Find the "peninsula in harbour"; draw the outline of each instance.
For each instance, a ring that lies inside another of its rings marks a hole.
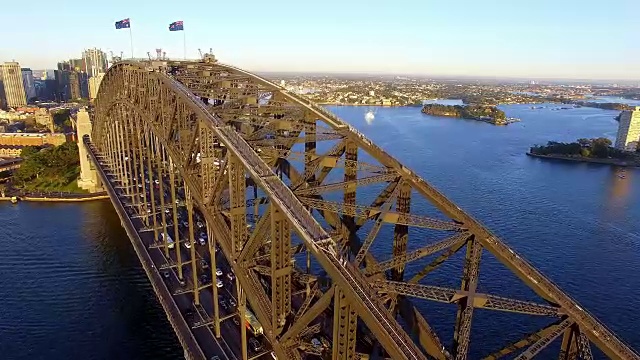
[[[608,138],[585,139],[583,138],[571,143],[566,143],[550,141],[545,145],[538,145],[531,147],[527,155],[540,158],[574,161],[583,162],[598,163],[621,166],[640,167],[640,151],[632,152],[622,151],[611,146],[612,142]]]
[[[501,110],[494,106],[474,105],[452,105],[430,104],[425,104],[423,107],[421,112],[428,115],[454,117],[481,121],[497,125],[506,125],[520,120],[513,118],[507,118],[505,113]]]

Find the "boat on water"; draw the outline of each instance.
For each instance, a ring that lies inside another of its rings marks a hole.
[[[365,115],[365,121],[370,124],[375,118],[375,112],[372,110],[368,110],[366,114]]]
[[[375,119],[375,113],[372,111],[368,111],[365,115],[365,119],[369,121]]]

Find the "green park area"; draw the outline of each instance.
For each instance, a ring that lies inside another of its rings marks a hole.
[[[24,159],[20,167],[15,173],[13,179],[13,187],[18,190],[26,191],[59,192],[86,193],[86,191],[77,187],[77,181],[80,171],[79,157],[77,144],[73,142],[67,142],[59,146],[40,148],[31,146],[27,146],[22,150],[21,157]]]

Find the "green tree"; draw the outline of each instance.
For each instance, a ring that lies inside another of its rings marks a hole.
[[[40,151],[40,148],[33,146],[26,146],[21,150],[21,154],[20,156],[24,159],[30,158],[32,156],[36,154]]]
[[[582,148],[581,151],[581,156],[585,157],[589,157],[591,156],[591,152],[590,150],[586,148]]]
[[[592,140],[592,144],[591,151],[594,156],[600,158],[606,158],[610,156],[610,147],[612,143],[610,139],[604,138],[598,138]]]

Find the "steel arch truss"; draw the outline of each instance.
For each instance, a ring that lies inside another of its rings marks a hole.
[[[307,354],[319,354],[338,359],[356,359],[363,353],[377,352],[395,359],[448,358],[464,359],[468,356],[475,309],[509,312],[519,316],[549,317],[549,325],[487,355],[490,360],[511,354],[521,359],[533,357],[555,340],[561,343],[561,358],[591,358],[591,343],[611,358],[638,359],[638,355],[508,246],[431,186],[345,122],[301,97],[244,70],[216,63],[192,62],[169,62],[157,68],[145,63],[122,63],[113,67],[104,78],[97,101],[93,140],[98,149],[108,155],[123,186],[138,190],[136,180],[145,171],[144,162],[184,184],[186,206],[200,208],[212,239],[219,243],[237,276],[238,284],[265,330],[265,334],[280,358],[300,358]],[[537,294],[541,300],[515,299],[483,291],[480,265],[489,254]],[[430,307],[418,304],[426,301],[450,304],[458,311],[446,342],[426,319]],[[461,262],[458,286],[434,285],[430,276],[456,260]],[[147,199],[143,188],[135,203],[143,215],[151,202],[155,215],[157,199]],[[150,228],[168,231],[151,215],[144,218]],[[400,322],[415,335],[416,343],[405,331]],[[311,338],[324,340],[321,346],[311,343]],[[161,224],[166,224],[163,210]],[[193,283],[197,283],[195,266]]]

